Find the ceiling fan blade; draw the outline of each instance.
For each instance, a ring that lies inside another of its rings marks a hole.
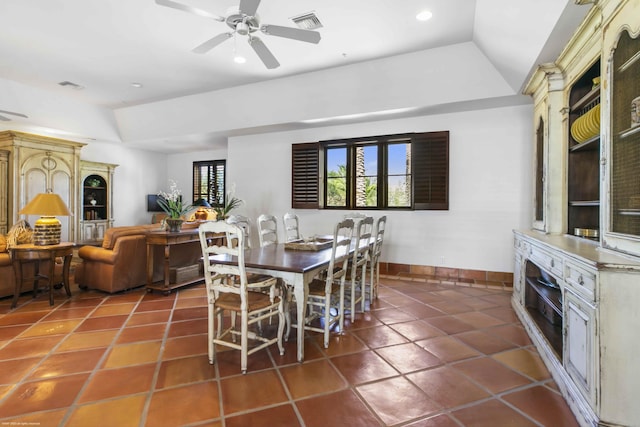
[[[261,27],[261,31],[266,34],[281,37],[298,40],[300,41],[317,44],[320,41],[321,37],[320,33],[316,31],[306,30],[296,28],[280,26],[276,25],[265,25]]]
[[[249,16],[253,16],[257,13],[256,12],[261,0],[241,0],[239,6],[239,11],[244,14]]]
[[[180,10],[200,16],[216,20],[221,22],[225,22],[225,18],[218,15],[213,14],[201,9],[186,5],[170,0],[155,0],[156,4]]]
[[[203,54],[208,52],[215,47],[233,36],[233,33],[222,33],[206,41],[193,49],[192,52],[197,53]]]
[[[253,49],[268,69],[273,69],[279,67],[280,64],[263,42],[257,37],[249,37],[249,43]]]
[[[28,118],[29,117],[23,114],[9,111],[4,110],[0,110],[0,113],[12,115],[24,118]],[[0,120],[7,121],[11,120],[10,119],[5,117],[0,116],[1,117]]]

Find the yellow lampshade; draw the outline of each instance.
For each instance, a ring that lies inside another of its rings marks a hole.
[[[71,214],[66,205],[59,195],[52,193],[40,193],[33,198],[24,208],[19,211],[19,214],[30,215],[39,215],[43,216],[35,222],[33,238],[34,245],[55,245],[60,243],[61,233],[61,222],[54,216],[70,216]]]

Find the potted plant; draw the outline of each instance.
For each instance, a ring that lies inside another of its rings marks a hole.
[[[158,204],[168,216],[165,220],[170,232],[175,232],[180,231],[183,220],[182,215],[186,213],[192,207],[189,205],[183,205],[181,191],[179,190],[175,181],[170,180],[169,192],[164,192],[162,191],[158,193]]]
[[[225,204],[221,206],[217,206],[213,208],[213,209],[216,214],[216,220],[226,220],[232,210],[240,206],[244,201],[234,196],[230,193],[228,193],[225,198]]]

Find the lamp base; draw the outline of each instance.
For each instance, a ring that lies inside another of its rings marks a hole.
[[[43,216],[36,221],[34,225],[33,244],[38,246],[53,245],[59,244],[61,239],[61,222],[55,217],[47,216]]]

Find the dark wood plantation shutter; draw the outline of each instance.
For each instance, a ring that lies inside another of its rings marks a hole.
[[[193,162],[193,193],[194,201],[201,198],[206,199],[212,206],[219,206],[224,204],[225,182],[225,172],[226,160],[217,160],[215,161],[205,161]]]
[[[412,139],[411,150],[413,181],[413,193],[414,210],[448,210],[449,176],[448,170],[449,162],[449,131],[416,134]]]
[[[212,172],[210,184],[210,198],[209,202],[212,204],[223,205],[226,203],[225,197],[225,183],[226,179],[225,175],[226,171],[226,161],[216,161],[212,167]]]
[[[319,143],[304,143],[302,144],[292,144],[292,193],[291,197],[292,203],[292,208],[309,209],[319,209]]]

